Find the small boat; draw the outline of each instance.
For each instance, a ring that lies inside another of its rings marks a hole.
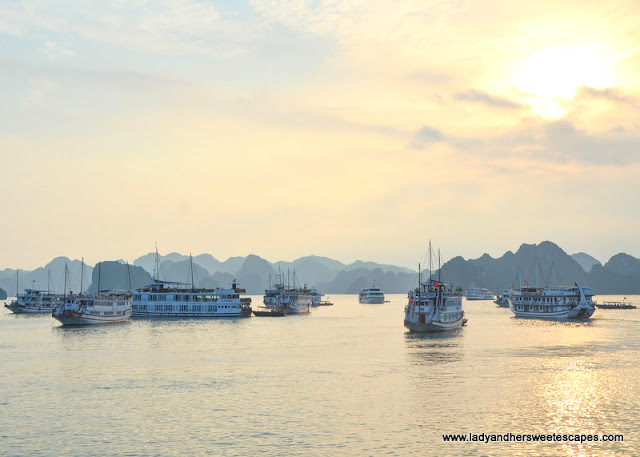
[[[334,303],[333,303],[328,300],[322,300],[319,302],[319,306],[333,306]]]
[[[496,299],[494,301],[499,307],[503,307],[508,308],[509,306],[509,298],[510,292],[509,290],[505,290],[502,294],[497,295]]]
[[[531,287],[523,287],[519,290],[510,291],[509,306],[512,312],[518,317],[541,318],[588,318],[592,316],[596,308],[592,299],[593,295],[591,287],[582,287],[577,283],[573,286]]]
[[[265,308],[267,309],[263,309],[253,310],[253,314],[257,317],[282,317],[286,315],[286,314],[283,309],[275,308]]]
[[[623,302],[610,301],[606,301],[601,304],[596,304],[597,309],[636,309],[637,307],[630,302],[626,302],[622,301]]]
[[[359,296],[359,302],[366,304],[380,304],[385,302],[385,298],[384,293],[380,288],[376,286],[374,281],[372,286],[368,288],[364,288],[360,291]]]
[[[311,296],[311,306],[313,307],[322,305],[321,304],[321,299],[323,295],[322,293],[318,291],[316,287],[310,287],[306,284],[304,284],[303,290]]]

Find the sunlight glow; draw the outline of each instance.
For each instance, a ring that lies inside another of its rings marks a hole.
[[[544,117],[558,117],[565,113],[561,105],[563,100],[571,98],[581,86],[586,86],[602,88],[615,85],[612,68],[614,59],[608,57],[603,46],[598,45],[576,47],[560,46],[550,47],[522,59],[516,63],[513,76],[510,81],[514,89],[519,92],[523,102],[529,104],[535,113]]]

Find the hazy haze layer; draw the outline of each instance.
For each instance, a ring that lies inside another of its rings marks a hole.
[[[220,259],[253,253],[268,259],[294,259],[313,252],[349,263],[361,259],[416,268],[431,236],[442,247],[445,258],[497,256],[526,240],[554,240],[569,252],[585,251],[602,261],[621,251],[639,258],[640,146],[640,5],[636,2],[539,2],[377,1],[308,2],[258,0],[214,3],[189,0],[84,3],[35,1],[0,4],[0,170],[5,191],[0,232],[0,264],[34,268],[61,254],[93,263],[151,251],[156,240],[165,252],[208,252]]]

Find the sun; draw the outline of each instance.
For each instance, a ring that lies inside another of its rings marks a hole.
[[[573,97],[578,89],[583,86],[602,88],[614,86],[613,67],[614,59],[608,56],[603,45],[562,46],[558,45],[546,48],[528,56],[520,58],[513,62],[512,75],[509,82],[519,95],[522,102],[529,104],[534,112],[540,116],[554,118],[564,115],[563,102]]]

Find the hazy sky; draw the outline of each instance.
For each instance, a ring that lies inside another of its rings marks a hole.
[[[621,250],[640,258],[640,4],[636,2],[571,2],[336,0],[110,1],[8,1],[0,2],[0,172],[4,198],[0,234],[0,267],[34,268],[59,255],[96,261],[122,258],[130,260],[154,249],[156,240],[161,252],[210,253],[220,259],[253,253],[276,262],[316,253],[348,262],[359,259],[414,266],[423,259],[430,237],[446,257],[499,255],[526,242],[554,241],[570,253],[585,251],[604,261]]]

